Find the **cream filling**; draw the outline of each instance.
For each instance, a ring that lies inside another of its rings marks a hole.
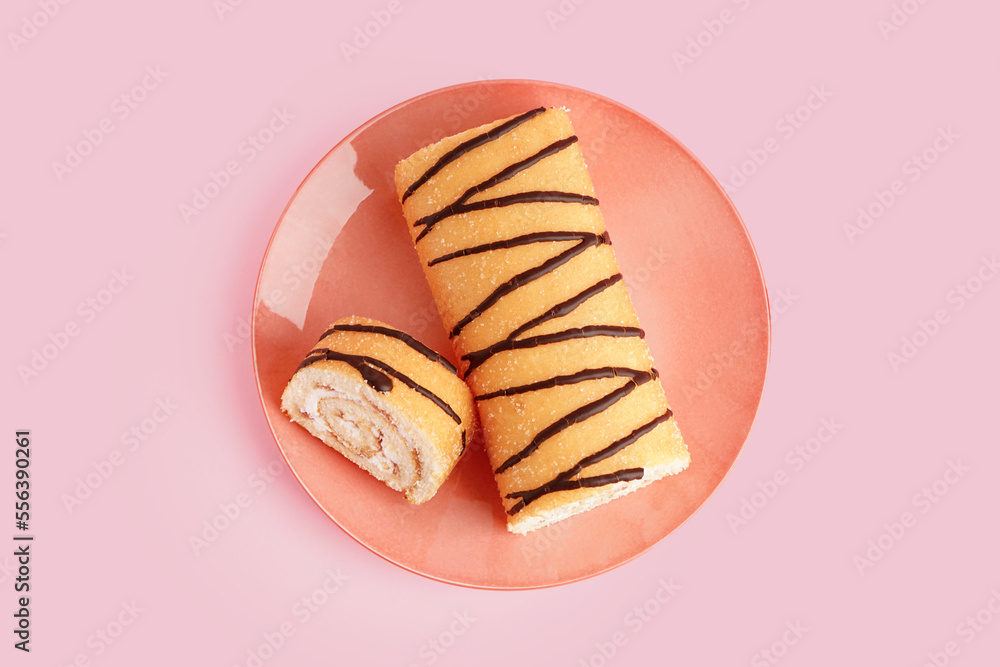
[[[404,434],[388,413],[376,404],[360,396],[329,387],[314,387],[308,394],[301,408],[303,415],[309,419],[317,430],[330,434],[355,456],[356,462],[380,479],[392,482],[391,486],[400,490],[407,490],[419,483],[421,471],[421,465],[416,444]]]

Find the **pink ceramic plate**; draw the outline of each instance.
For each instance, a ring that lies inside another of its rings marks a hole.
[[[423,95],[386,111],[360,127],[329,152],[300,185],[278,224],[263,260],[255,296],[252,347],[262,405],[281,452],[307,492],[338,525],[361,544],[395,564],[434,579],[472,587],[510,589],[559,585],[601,573],[635,558],[670,533],[702,505],[732,466],[748,435],[760,401],[769,353],[770,327],[767,296],[756,254],[741,220],[717,181],[678,141],[648,119],[619,104],[584,90],[535,81],[491,81],[459,85]],[[484,451],[473,446],[433,500],[416,508],[283,416],[279,396],[295,368],[331,321],[351,314],[376,318],[408,332],[454,359],[403,220],[393,184],[394,165],[417,149],[450,134],[543,105],[569,108],[617,255],[676,418],[691,451],[690,469],[600,508],[526,536],[508,534],[497,490]]]

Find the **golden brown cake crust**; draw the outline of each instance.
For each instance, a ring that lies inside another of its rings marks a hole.
[[[541,108],[478,127],[425,147],[396,166],[396,187],[414,244],[464,375],[477,399],[487,449],[512,531],[521,533],[600,504],[689,465],[688,453],[668,405],[617,264],[579,144],[565,110]]]
[[[477,416],[470,391],[449,361],[403,332],[368,318],[350,317],[333,322],[304,360],[283,392],[282,409],[294,421],[395,490],[403,491],[411,502],[421,503],[433,496],[462,455],[477,426]]]

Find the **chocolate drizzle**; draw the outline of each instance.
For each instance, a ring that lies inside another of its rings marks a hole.
[[[588,233],[584,238],[572,247],[542,263],[515,276],[499,286],[468,314],[458,321],[449,334],[451,338],[457,336],[465,326],[481,315],[485,310],[494,305],[504,296],[529,283],[545,275],[579,255],[589,248],[608,243],[608,236]]]
[[[347,354],[327,349],[315,349],[309,353],[297,369],[301,369],[322,360],[341,361],[347,363],[359,371],[366,382],[376,391],[380,393],[385,393],[391,390],[393,386],[388,376],[396,379],[433,402],[458,424],[462,423],[461,417],[442,399],[432,392],[382,361],[368,356]]]
[[[437,222],[454,215],[470,212],[527,203],[576,203],[588,205],[598,205],[598,200],[591,196],[575,193],[556,191],[528,191],[489,199],[479,200],[467,203],[454,203],[435,213],[419,219],[413,223],[414,227],[425,226],[415,239],[415,243],[420,241],[427,235]]]
[[[528,496],[527,500],[523,498],[517,503],[507,510],[507,515],[514,515],[524,508],[527,504],[548,493],[583,488],[590,488],[639,479],[644,476],[644,468],[630,468],[606,474],[574,479],[565,479],[551,482],[537,490],[537,495]],[[518,495],[523,494],[527,495],[528,492],[517,492]],[[508,494],[509,497],[516,494]]]
[[[523,324],[508,335],[508,339],[513,339],[533,328],[545,322],[568,314],[595,295],[619,281],[623,280],[623,276],[619,273],[606,279],[602,280],[573,297],[556,305],[541,315]]]
[[[505,168],[492,177],[468,189],[456,203],[463,203],[476,194],[493,187],[498,184],[508,180],[517,174],[529,168],[540,161],[559,152],[578,141],[578,137],[573,135],[566,138],[558,140],[547,146],[530,156]]]
[[[568,427],[586,420],[606,410],[640,386],[653,378],[653,373],[643,373],[630,378],[626,384],[602,397],[574,410],[539,432],[527,446],[509,458],[494,471],[497,475],[509,469],[530,455],[545,441],[560,433]]]
[[[572,328],[559,332],[515,340],[506,339],[484,349],[462,356],[463,360],[467,360],[470,364],[466,371],[466,376],[481,365],[492,356],[500,352],[535,347],[580,338],[596,336],[625,337],[643,337],[644,333],[641,328],[633,327],[602,325],[590,325],[578,328]]]
[[[444,357],[409,335],[396,329],[374,325],[354,324],[336,324],[321,335],[319,342],[336,331],[343,331],[373,333],[387,336],[401,341],[430,360],[442,365],[454,374],[458,374],[457,368]]]
[[[501,200],[492,200],[494,205],[474,208],[466,204],[470,198],[509,179],[547,157],[555,154],[579,140],[575,135],[552,143],[529,157],[511,165],[489,178],[469,188],[450,205],[431,215],[418,219],[413,225],[414,227],[426,225],[430,226],[447,217],[472,210],[479,210],[507,204],[495,203]],[[535,192],[517,194],[549,195],[561,193],[548,193]],[[517,200],[511,200],[511,203],[525,203]]]
[[[364,364],[360,364],[355,367],[360,373],[365,381],[374,389],[380,393],[386,393],[392,390],[393,384],[389,377],[375,368]]]
[[[665,413],[633,431],[629,434],[595,453],[582,459],[572,467],[556,476],[553,480],[537,488],[507,494],[507,498],[519,498],[519,502],[507,510],[508,515],[513,515],[535,500],[551,492],[581,487],[571,485],[575,483],[571,478],[581,473],[584,469],[610,457],[632,444],[660,424],[669,420],[672,416],[672,411],[668,409]],[[591,481],[581,486],[596,486],[627,480],[618,478],[607,481],[598,481],[611,476],[605,475],[585,479]],[[630,471],[639,470],[638,476],[630,476],[626,479],[637,479],[642,477],[642,468],[612,473],[615,477],[623,472],[635,473]]]
[[[401,199],[401,204],[405,202],[415,191],[448,164],[470,151],[495,139],[545,111],[545,107],[540,107],[524,113],[462,143],[446,153],[431,167],[408,187]]]
[[[646,371],[622,367],[600,367],[602,368],[586,369],[573,374],[557,376],[544,380],[528,384],[508,388],[488,393],[475,397],[474,401],[482,401],[500,397],[507,397],[539,390],[597,379],[617,377],[627,377],[634,379],[648,376],[652,380],[658,377],[658,372],[654,369]]]
[[[589,238],[590,233],[586,232],[553,231],[554,232],[536,232],[523,235],[504,240],[492,242],[452,252],[429,261],[427,266],[432,266],[450,260],[475,254],[502,249],[507,249],[533,243],[578,240]],[[610,239],[605,231],[606,242],[610,245]]]

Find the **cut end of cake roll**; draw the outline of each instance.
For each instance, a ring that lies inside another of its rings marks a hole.
[[[668,404],[614,252],[576,134],[566,109],[540,107],[456,134],[421,149],[395,166],[396,188],[409,231],[444,324],[476,400],[485,442],[511,533],[524,533],[588,510],[687,468],[691,459]]]
[[[524,534],[600,506],[649,485],[653,482],[681,472],[690,465],[690,455],[674,422],[664,422],[646,436],[650,441],[636,443],[633,450],[624,456],[622,461],[603,466],[604,473],[594,469],[579,472],[574,476],[563,475],[564,480],[557,477],[548,484],[552,489],[538,488],[536,493],[526,492],[504,500],[508,516],[508,530],[516,534]]]
[[[332,323],[296,371],[282,394],[282,409],[289,418],[392,489],[402,492],[410,503],[419,504],[431,499],[461,458],[478,422],[470,391],[451,363],[407,334],[375,320],[351,316]]]

